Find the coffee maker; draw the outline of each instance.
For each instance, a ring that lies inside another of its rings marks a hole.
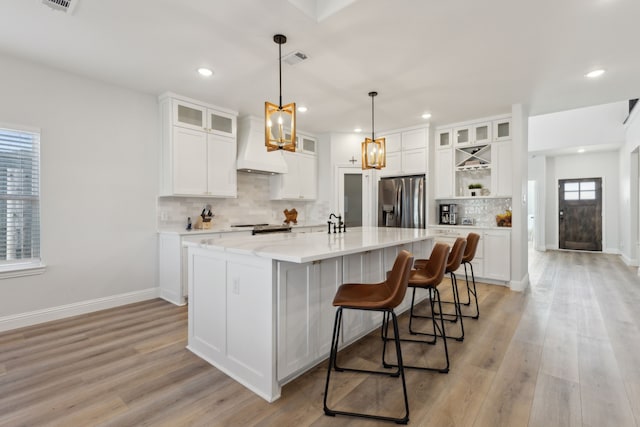
[[[440,204],[439,207],[439,212],[440,224],[445,225],[453,225],[457,224],[457,204]]]

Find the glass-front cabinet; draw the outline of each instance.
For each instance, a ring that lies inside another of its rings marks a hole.
[[[212,109],[199,105],[181,100],[174,99],[173,104],[174,112],[173,116],[174,120],[174,125],[224,136],[235,137],[236,127],[236,115],[229,113]]]

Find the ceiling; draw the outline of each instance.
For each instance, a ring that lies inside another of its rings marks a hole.
[[[309,111],[298,115],[298,128],[311,132],[339,131],[350,132],[357,126],[371,133],[371,100],[366,93],[375,89],[379,94],[375,100],[375,125],[376,131],[421,124],[421,113],[429,112],[435,125],[510,112],[512,103],[523,103],[536,115],[629,99],[640,96],[640,57],[637,53],[637,19],[640,15],[640,3],[636,0],[325,0],[135,0],[78,0],[73,14],[53,11],[38,0],[0,0],[0,53],[20,58],[155,95],[170,91],[252,115],[263,115],[264,101],[278,102],[278,47],[271,38],[278,32],[288,37],[282,55],[298,50],[308,55],[308,60],[292,66],[283,64],[283,101],[306,105]],[[599,67],[608,70],[600,79],[587,79],[584,74]],[[214,76],[202,79],[195,70],[204,66],[214,70]],[[317,9],[322,4],[331,6],[329,11]],[[321,15],[320,21],[312,17],[314,10]]]

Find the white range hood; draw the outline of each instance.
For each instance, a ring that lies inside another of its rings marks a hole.
[[[265,141],[264,118],[260,118],[251,116],[246,116],[238,119],[238,144],[237,167],[238,171],[242,171],[267,174],[288,173],[287,165],[281,151],[276,151],[268,152],[265,145]]]

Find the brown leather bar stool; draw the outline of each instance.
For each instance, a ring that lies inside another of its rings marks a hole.
[[[426,262],[421,263],[421,268],[412,270],[409,277],[408,286],[413,289],[410,311],[409,330],[412,335],[421,335],[432,336],[434,340],[425,340],[401,338],[401,341],[414,342],[426,344],[436,344],[437,337],[441,337],[443,342],[445,361],[445,366],[438,368],[419,366],[404,365],[405,368],[410,368],[434,371],[444,373],[448,373],[450,365],[446,340],[446,336],[444,319],[442,315],[442,307],[438,287],[441,283],[445,273],[449,252],[449,246],[443,243],[436,243],[429,258]],[[429,299],[431,307],[433,328],[433,333],[416,332],[413,328],[413,320],[417,317],[414,313],[415,299],[417,289],[423,289],[429,291]],[[438,310],[440,323],[439,326],[436,317],[434,308],[436,301],[440,310]],[[383,357],[383,364],[387,367],[391,367],[396,365],[387,364]]]
[[[333,305],[338,307],[335,318],[324,397],[324,413],[330,416],[343,415],[388,421],[393,421],[399,424],[407,424],[409,419],[409,410],[405,378],[399,336],[397,318],[394,310],[403,300],[406,292],[410,270],[413,263],[413,257],[408,251],[404,250],[397,255],[392,271],[386,281],[376,284],[344,284],[339,287],[333,301]],[[393,323],[398,370],[391,372],[356,369],[337,366],[337,356],[340,332],[342,325],[342,315],[343,309],[348,309],[374,311],[381,311],[385,320],[389,314]],[[397,418],[387,416],[341,411],[330,409],[327,405],[330,378],[332,370],[358,372],[396,376],[400,376],[403,390],[405,410],[404,416]]]
[[[468,233],[466,240],[466,245],[461,263],[464,266],[467,291],[467,301],[465,302],[460,301],[460,305],[471,306],[471,296],[474,296],[475,308],[475,314],[460,314],[463,317],[478,319],[479,317],[479,310],[475,280],[472,262],[475,256],[480,237],[480,235],[473,233]],[[472,290],[468,278],[467,264],[469,266],[472,277]],[[453,301],[442,301],[443,304],[453,304]],[[419,264],[425,260],[417,260],[415,264]]]
[[[476,285],[472,261],[475,256],[480,237],[480,235],[473,233],[469,233],[466,239],[467,243],[462,260],[462,265],[464,266],[467,292],[467,302],[461,304],[469,306],[471,303],[471,296],[473,296],[475,303],[475,315],[463,315],[463,317],[467,317],[477,319],[479,318],[479,309]],[[472,278],[473,289],[470,288],[469,279],[468,281],[467,265],[469,266]]]
[[[448,321],[455,323],[460,319],[460,336],[447,336],[447,338],[452,338],[458,341],[464,341],[464,326],[463,324],[456,275],[455,277],[455,271],[461,266],[462,260],[466,246],[466,239],[460,237],[456,239],[449,255],[445,273],[449,273],[451,282],[454,301],[452,302],[454,306],[454,313],[443,313],[443,316],[446,316]],[[414,267],[417,269],[423,268],[428,260],[416,260]],[[430,318],[432,316],[421,316],[415,315],[415,317]]]

